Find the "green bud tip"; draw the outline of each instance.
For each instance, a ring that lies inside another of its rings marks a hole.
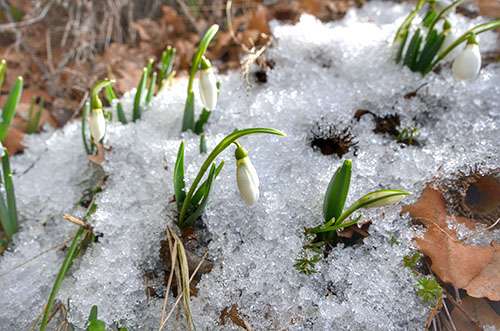
[[[476,35],[473,33],[471,33],[467,39],[467,45],[472,44],[478,45],[479,44],[477,40]]]
[[[204,70],[208,69],[212,66],[209,60],[204,56],[202,56],[200,66],[202,70]]]
[[[235,151],[235,156],[236,160],[240,160],[248,156],[248,151],[241,146],[238,142],[235,142],[235,143],[237,147]]]

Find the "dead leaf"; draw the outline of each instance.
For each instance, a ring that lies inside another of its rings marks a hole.
[[[449,283],[458,288],[465,289],[470,296],[478,298],[486,297],[491,300],[496,301],[500,300],[500,252],[500,245],[494,242],[489,246],[475,246],[467,245],[458,240],[455,231],[448,228],[447,219],[451,216],[458,222],[472,229],[476,226],[473,220],[461,217],[454,217],[447,214],[445,201],[441,192],[427,185],[418,201],[414,204],[403,208],[403,212],[409,212],[413,219],[423,224],[427,228],[424,237],[415,239],[419,249],[432,260],[431,270],[444,282]]]
[[[500,18],[500,1],[496,0],[477,0],[478,8],[479,6],[480,15],[495,18]]]
[[[220,325],[224,325],[226,324],[226,320],[229,316],[229,318],[233,323],[241,328],[245,329],[243,330],[251,331],[252,329],[248,322],[245,321],[240,315],[238,310],[238,306],[237,304],[233,304],[229,309],[229,307],[225,307],[222,311],[219,318],[219,323]]]
[[[19,153],[23,151],[25,147],[22,142],[23,142],[24,136],[24,132],[14,127],[10,127],[4,142],[4,146],[7,150],[10,156]]]
[[[452,308],[451,315],[452,319],[457,331],[467,331],[480,330],[476,324],[472,322],[476,322],[483,327],[486,326],[494,326],[498,331],[500,328],[500,317],[488,302],[486,299],[480,299],[467,296],[461,300],[460,309],[456,307]],[[466,316],[463,311],[468,315]],[[473,318],[473,321],[469,320]]]

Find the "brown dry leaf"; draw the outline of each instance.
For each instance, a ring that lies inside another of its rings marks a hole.
[[[13,155],[23,151],[24,149],[24,145],[22,144],[24,137],[24,132],[14,127],[10,127],[4,142],[4,146],[7,150],[9,154],[9,155]]]
[[[474,246],[466,245],[458,240],[455,231],[449,228],[446,221],[448,217],[444,197],[440,191],[428,186],[424,190],[418,201],[414,204],[403,208],[403,212],[409,212],[413,219],[423,224],[427,230],[422,238],[415,239],[418,246],[423,253],[430,258],[432,262],[431,269],[443,282],[450,283],[457,288],[465,289],[470,296],[478,298],[486,297],[495,301],[500,300],[500,252],[500,245],[493,243],[489,246]],[[474,228],[473,220],[461,217],[455,217],[456,221],[469,227]]]
[[[267,8],[262,5],[258,5],[256,9],[253,13],[250,19],[249,18],[247,29],[250,30],[256,30],[261,33],[270,34],[270,28],[268,23],[270,16]]]
[[[461,302],[460,309],[455,306],[451,312],[451,316],[457,331],[469,331],[482,330],[469,319],[472,319],[482,326],[494,326],[498,331],[500,328],[500,317],[488,302],[486,299],[473,298],[467,295]],[[464,310],[468,316],[466,316],[462,310]]]
[[[230,320],[236,325],[244,329],[244,330],[251,331],[252,329],[248,322],[245,321],[240,315],[238,310],[238,306],[237,304],[233,304],[229,309],[229,307],[225,307],[222,311],[219,317],[219,324],[221,325],[225,325],[226,323],[226,319],[229,317]]]
[[[500,18],[500,1],[498,0],[476,0],[479,8],[480,14],[480,15],[487,16],[494,18]]]

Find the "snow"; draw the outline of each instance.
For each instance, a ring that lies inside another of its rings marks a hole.
[[[343,160],[334,155],[325,156],[309,147],[310,131],[317,121],[341,127],[351,126],[359,148],[356,156],[352,149],[344,158],[353,158],[353,178],[348,204],[370,190],[383,187],[405,189],[415,193],[404,202],[414,202],[426,182],[478,164],[485,170],[499,165],[500,65],[485,66],[476,82],[455,82],[448,66],[424,78],[391,62],[390,39],[409,9],[407,5],[370,1],[363,9],[350,11],[342,21],[324,24],[305,14],[295,26],[274,24],[273,31],[276,41],[268,56],[276,62],[275,69],[268,72],[268,83],[249,87],[237,72],[221,76],[222,88],[218,106],[212,115],[207,129],[208,151],[235,128],[274,127],[287,133],[287,137],[252,136],[241,139],[260,175],[261,197],[255,206],[248,208],[240,198],[236,186],[233,150],[229,149],[221,155],[226,164],[214,187],[203,219],[209,234],[208,256],[215,268],[198,283],[199,293],[191,302],[195,324],[200,329],[237,329],[231,322],[219,327],[219,315],[224,308],[237,303],[241,316],[256,330],[421,330],[429,310],[415,294],[416,279],[402,264],[403,257],[413,249],[411,239],[417,231],[397,205],[363,212],[373,223],[363,245],[351,247],[335,247],[329,257],[318,264],[318,273],[308,276],[299,273],[292,267],[304,244],[303,227],[320,225],[324,192],[333,173]],[[133,330],[158,328],[162,299],[146,297],[145,274],[160,267],[159,248],[167,225],[173,226],[176,211],[173,202],[172,171],[181,138],[186,142],[187,179],[192,181],[205,156],[198,153],[198,136],[180,133],[187,80],[183,78],[155,98],[141,120],[125,126],[115,122],[108,127],[107,144],[112,146],[103,169],[109,177],[97,200],[98,208],[90,222],[103,236],[76,260],[59,293],[58,301],[71,304],[67,319],[81,330],[92,305],[98,305],[100,318],[110,325],[121,325]],[[77,203],[83,190],[95,181],[97,169],[88,165],[80,137],[80,124],[76,122],[59,131],[29,138],[27,152],[13,160],[21,226],[12,246],[0,259],[0,330],[27,329],[40,314],[65,253],[59,246],[76,231],[76,227],[62,220],[63,213],[82,215]],[[355,122],[353,115],[356,109],[368,109],[377,114],[400,113],[403,126],[418,125],[423,146],[402,146],[390,137],[373,133],[374,123],[369,115]],[[451,22],[461,31],[482,20],[451,15]],[[498,47],[494,32],[480,35],[482,51]],[[134,94],[133,90],[121,100],[130,113]],[[416,97],[405,99],[404,95],[425,84]]]

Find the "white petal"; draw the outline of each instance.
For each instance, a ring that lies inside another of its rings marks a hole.
[[[468,80],[475,79],[479,73],[481,66],[481,56],[478,44],[468,44],[465,48],[455,59],[452,65],[452,69],[453,75],[457,80]]]
[[[91,133],[92,136],[95,142],[98,142],[103,139],[104,135],[105,135],[106,123],[102,109],[93,109],[89,117],[89,125]]]
[[[200,94],[201,100],[205,107],[209,110],[214,110],[216,106],[217,100],[218,95],[216,78],[212,67],[200,71],[199,86],[200,84]]]
[[[242,159],[237,161],[237,185],[241,196],[244,201],[247,205],[252,205],[258,200],[259,196],[259,179],[256,171],[253,165],[248,157]]]

